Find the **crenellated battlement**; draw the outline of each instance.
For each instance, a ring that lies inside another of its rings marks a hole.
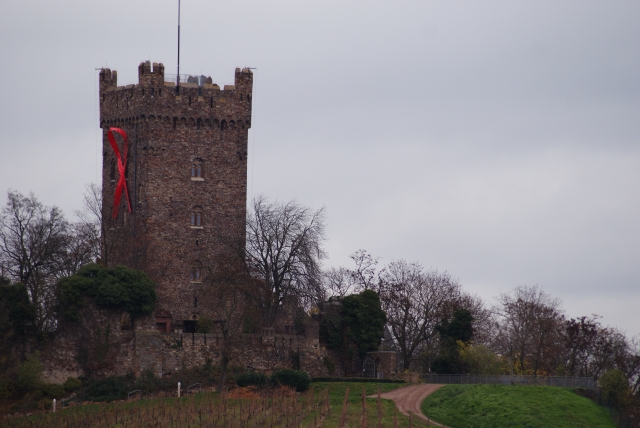
[[[181,75],[179,79],[177,75],[165,74],[164,64],[145,61],[138,66],[138,83],[124,86],[117,86],[117,71],[104,68],[100,71],[100,124],[112,123],[144,116],[168,117],[178,122],[184,119],[195,118],[203,123],[222,123],[222,121],[250,124],[253,80],[253,72],[248,68],[236,68],[234,85],[224,85],[222,90],[219,85],[213,83],[211,77],[201,76]],[[179,80],[179,90],[175,89]]]
[[[100,93],[106,91],[110,88],[114,88],[117,87],[117,71],[113,69],[113,71],[108,68],[102,68],[99,74]]]
[[[145,77],[155,75],[164,79],[164,65],[161,63],[153,63],[153,69],[149,60],[145,62],[141,62],[138,68],[138,74],[140,83],[142,83],[142,79]]]

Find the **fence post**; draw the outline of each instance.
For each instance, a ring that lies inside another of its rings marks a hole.
[[[181,384],[182,383],[178,382],[178,389],[177,394],[178,392],[178,398],[180,398],[181,394]]]
[[[57,412],[56,411],[56,400],[54,397],[53,402],[53,407],[52,405],[53,413]]]

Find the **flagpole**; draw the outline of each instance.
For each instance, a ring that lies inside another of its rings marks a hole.
[[[178,0],[179,5],[178,12],[178,47],[177,68],[176,88],[176,92],[179,96],[180,92],[179,88],[180,84],[180,0]]]

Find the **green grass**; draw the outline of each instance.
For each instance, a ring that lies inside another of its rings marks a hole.
[[[616,427],[606,410],[587,398],[579,396],[571,389],[545,386],[495,385],[446,385],[427,398],[422,404],[423,413],[437,421],[454,428],[533,427],[575,428]]]

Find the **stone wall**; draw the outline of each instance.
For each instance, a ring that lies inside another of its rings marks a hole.
[[[88,299],[80,312],[82,322],[61,321],[53,338],[45,344],[41,354],[41,360],[44,366],[43,377],[46,382],[57,383],[62,383],[69,377],[78,377],[90,370],[93,376],[102,377],[124,375],[138,366],[135,350],[136,334],[128,325],[122,326],[123,317],[120,312],[108,310],[98,310]]]
[[[120,376],[129,373],[139,376],[144,370],[149,370],[159,377],[193,367],[205,365],[208,360],[215,365],[220,361],[222,338],[219,333],[162,333],[155,329],[145,329],[149,324],[148,320],[138,320],[133,324],[138,327],[132,330],[121,324],[122,314],[88,305],[82,311],[82,323],[64,322],[41,355],[44,368],[43,378],[47,382],[62,383],[70,376],[77,377],[84,374],[88,365],[95,377]],[[323,359],[327,355],[325,349],[318,344],[317,323],[312,319],[307,325],[307,335],[276,334],[274,328],[264,328],[260,334],[239,334],[234,339],[234,357],[230,364],[236,366],[250,366],[260,371],[268,372],[282,368],[293,368],[292,353],[299,353],[300,368],[314,377],[328,375]],[[82,358],[83,348],[88,351],[87,358]],[[108,342],[103,341],[108,336]]]

